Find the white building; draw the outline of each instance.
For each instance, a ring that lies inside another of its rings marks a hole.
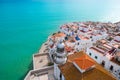
[[[88,48],[86,47],[91,47],[92,46],[92,42],[90,38],[82,36],[83,35],[80,35],[75,37],[79,37],[79,40],[76,39],[75,43],[75,47],[74,47],[76,51],[86,50]]]
[[[120,36],[115,36],[113,40],[111,41],[114,43],[120,43]]]
[[[120,56],[119,57],[120,53],[119,54],[118,52],[118,48],[115,48],[114,46],[107,43],[103,43],[105,44],[99,44],[95,46],[88,48],[87,49],[87,54],[92,58],[98,63],[102,65],[103,67],[104,65],[104,68],[111,72],[114,76],[118,78],[118,80],[120,80],[120,62],[118,61]],[[117,52],[118,54],[116,55]]]

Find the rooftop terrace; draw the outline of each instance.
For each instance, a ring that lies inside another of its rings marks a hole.
[[[54,77],[54,67],[52,66],[48,67],[46,67],[39,69],[35,70],[31,70],[27,75],[24,80],[55,80]]]
[[[38,69],[42,67],[48,66],[48,64],[50,61],[49,55],[47,53],[45,54],[37,54],[33,55],[33,59],[34,69]]]

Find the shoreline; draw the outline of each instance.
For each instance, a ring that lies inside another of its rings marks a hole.
[[[52,62],[48,54],[49,52],[48,47],[49,39],[53,34],[49,36],[48,36],[47,40],[42,44],[38,52],[38,53],[33,54],[33,62],[32,60],[33,64],[33,70],[28,71],[28,73],[24,79],[24,80],[28,80],[25,78],[31,75],[29,74],[33,72],[31,71],[35,72],[34,71],[44,68],[45,66],[47,70],[48,69],[52,66],[50,65],[51,66],[48,65],[50,61],[51,64]],[[107,22],[101,22],[97,21],[95,22],[91,21],[87,21],[85,22],[81,22],[79,23],[83,23],[87,25],[89,24],[94,25],[98,25],[99,24],[104,26],[104,28],[109,29],[110,28],[114,29],[117,24],[120,24],[120,22],[110,23],[112,22],[105,23]],[[76,24],[80,22],[72,22],[70,23],[62,24],[64,25],[69,24],[76,23]],[[40,61],[36,60],[35,59],[36,57],[37,59],[37,56]],[[44,63],[44,67],[42,62],[46,63],[45,65]],[[37,65],[39,64],[43,66],[40,67],[40,66]],[[49,59],[45,58],[48,57],[49,57]],[[44,61],[47,59],[47,61],[45,62]],[[38,66],[37,69],[35,66]],[[43,59],[40,58],[44,57],[43,58]],[[39,61],[38,62],[38,63],[35,62]],[[111,32],[106,32],[109,33]],[[59,32],[58,30],[57,32]]]

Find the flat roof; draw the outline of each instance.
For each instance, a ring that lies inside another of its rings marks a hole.
[[[49,55],[47,54],[36,54],[32,57],[35,57],[33,59],[34,63],[33,61],[34,65],[34,69],[38,69],[42,67],[48,66],[48,64],[50,61]]]
[[[105,52],[95,47],[93,47],[89,48],[103,55]]]
[[[29,72],[25,78],[24,80],[55,80],[54,75],[54,66],[48,66],[50,67],[46,67],[42,68],[29,71]]]

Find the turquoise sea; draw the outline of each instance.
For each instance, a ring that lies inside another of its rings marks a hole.
[[[36,53],[39,49],[42,44],[42,43],[46,41],[48,36],[58,30],[60,25],[61,25],[68,22],[79,21],[104,21],[109,22],[107,21],[115,22],[120,20],[120,4],[119,6],[120,1],[118,0],[0,0],[0,80],[23,80],[24,77],[27,72],[30,68],[32,60],[32,54]]]

